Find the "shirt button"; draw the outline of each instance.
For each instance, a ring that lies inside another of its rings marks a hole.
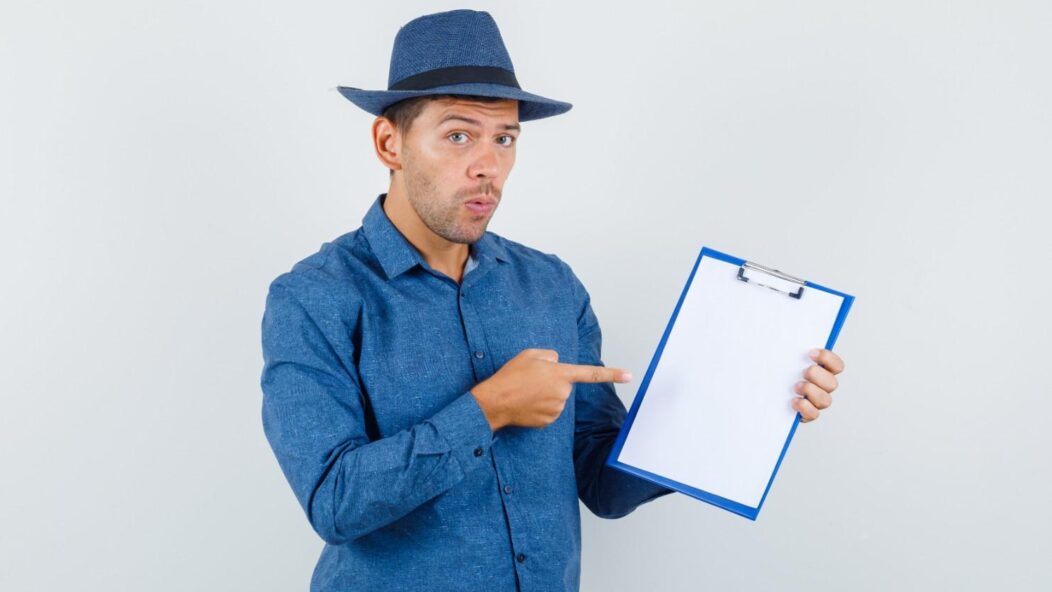
[[[480,351],[476,351],[474,354],[476,358],[480,359],[484,358],[485,355],[484,352]]]
[[[479,447],[474,450],[474,456],[476,457],[480,457],[484,454],[483,448]]]
[[[503,489],[504,493],[509,494],[513,493],[512,492],[512,487],[509,485],[505,485]]]
[[[518,554],[516,560],[520,563],[524,563],[526,559],[526,555],[525,555],[521,553],[519,554]]]

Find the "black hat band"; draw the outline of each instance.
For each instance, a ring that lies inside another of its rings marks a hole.
[[[480,66],[455,66],[426,71],[407,77],[390,86],[388,90],[423,90],[439,86],[463,83],[493,83],[513,87],[519,89],[520,87],[513,72],[498,67]]]

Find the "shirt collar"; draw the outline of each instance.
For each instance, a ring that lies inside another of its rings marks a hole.
[[[388,279],[392,279],[416,265],[426,266],[424,260],[419,252],[401,233],[393,224],[382,207],[388,193],[382,193],[376,198],[363,218],[362,227],[371,249],[382,267]],[[507,262],[509,258],[505,248],[492,233],[487,231],[479,240],[469,246],[469,256],[477,259],[492,259]]]

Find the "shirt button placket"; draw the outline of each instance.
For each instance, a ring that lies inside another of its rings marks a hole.
[[[472,356],[477,380],[483,380],[493,374],[495,369],[491,367],[490,360],[486,360],[486,340],[473,308],[470,303],[470,299],[466,298],[466,292],[460,290],[460,307],[461,318]]]
[[[469,346],[477,379],[484,379],[493,374],[496,369],[492,367],[493,361],[492,355],[487,361],[486,351],[487,343],[480,324],[465,292],[461,289],[459,300],[461,318]],[[519,539],[513,513],[506,511],[505,516],[509,530],[510,542],[513,549],[518,546]],[[498,450],[494,447],[489,449],[494,469],[499,483],[504,481]],[[503,492],[502,503],[510,503],[510,495],[513,490],[512,486],[504,483],[498,491]],[[526,559],[526,554],[516,551],[515,560],[522,565]],[[478,448],[474,455],[479,456],[482,450]]]

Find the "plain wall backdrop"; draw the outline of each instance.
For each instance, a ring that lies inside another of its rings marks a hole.
[[[636,381],[616,388],[630,404],[701,246],[706,245],[857,296],[835,349],[847,363],[831,408],[798,430],[757,523],[678,494],[647,504],[622,520],[604,521],[584,512],[582,590],[733,590],[1051,589],[1052,569],[1048,359],[1052,349],[1049,296],[1052,129],[1052,6],[1047,2],[651,2],[630,4],[546,2],[94,2],[6,0],[0,6],[0,364],[0,590],[305,590],[322,545],[293,496],[261,431],[260,324],[268,282],[337,235],[354,229],[388,179],[369,142],[370,116],[339,96],[335,85],[385,89],[391,46],[398,27],[418,15],[461,7],[489,10],[497,21],[524,89],[575,104],[568,114],[524,124],[516,164],[489,230],[566,259],[589,289],[604,335],[603,362],[635,371]]]

